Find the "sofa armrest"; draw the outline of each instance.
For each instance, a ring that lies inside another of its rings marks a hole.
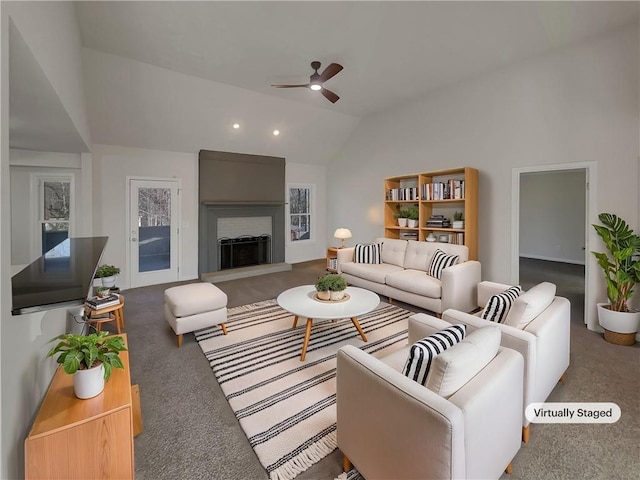
[[[481,265],[479,261],[471,260],[443,269],[441,279],[441,305],[442,311],[452,308],[465,312],[469,312],[476,309],[477,297],[477,287],[481,280]]]
[[[355,247],[344,247],[346,248],[341,248],[337,250],[337,272],[342,274],[341,267],[341,263],[353,262],[354,258]]]
[[[466,478],[464,459],[465,455],[464,422],[462,410],[453,404],[370,355],[352,346],[344,346],[337,352],[337,445],[365,478]]]

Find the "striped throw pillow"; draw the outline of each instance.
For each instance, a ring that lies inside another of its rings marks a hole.
[[[458,255],[449,255],[445,254],[442,250],[438,249],[434,252],[427,273],[430,276],[440,279],[444,269],[453,265],[458,261]]]
[[[499,323],[503,323],[507,316],[512,305],[522,292],[521,286],[514,286],[498,294],[492,295],[489,299],[481,315],[481,318]]]
[[[381,264],[381,245],[377,243],[371,244],[355,244],[354,263]]]
[[[463,324],[455,324],[418,341],[411,346],[408,358],[403,369],[403,374],[409,378],[423,385],[425,385],[430,368],[435,357],[450,347],[462,341],[466,332],[466,326]]]

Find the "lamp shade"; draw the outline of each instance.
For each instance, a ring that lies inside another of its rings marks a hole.
[[[352,235],[349,229],[343,228],[339,228],[334,232],[334,237],[342,240],[342,243],[341,248],[344,248],[345,244],[345,240],[352,237]]]

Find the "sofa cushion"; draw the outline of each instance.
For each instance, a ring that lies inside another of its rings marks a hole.
[[[387,285],[407,292],[431,298],[441,298],[441,281],[435,278],[425,275],[425,271],[413,270],[401,270],[387,275],[385,281]]]
[[[501,332],[496,326],[486,326],[469,333],[463,340],[435,357],[426,381],[427,388],[445,398],[452,395],[467,383],[491,361],[497,353],[500,346]]]
[[[444,269],[453,265],[458,261],[458,255],[452,254],[446,254],[441,249],[437,249],[432,256],[430,264],[428,269],[427,274],[433,277],[440,279],[442,272]]]
[[[354,252],[354,263],[381,264],[381,244],[375,243],[371,244],[356,244]]]
[[[389,239],[385,239],[382,248],[381,257],[383,263],[403,267],[404,263],[405,254],[407,246],[407,240]]]
[[[402,268],[394,265],[384,263],[378,264],[368,264],[351,262],[341,263],[340,268],[342,272],[357,277],[384,285],[386,277],[393,272],[402,271]]]
[[[523,329],[552,303],[555,297],[556,291],[556,285],[549,282],[543,282],[528,290],[527,292],[520,295],[514,302],[510,309],[504,322],[507,325],[513,326],[517,328]]]
[[[410,347],[408,357],[402,371],[404,375],[421,384],[424,385],[428,375],[434,358],[443,352],[448,348],[453,346],[464,339],[466,327],[463,323],[457,325],[453,325],[426,337],[416,342]]]
[[[491,296],[480,316],[481,318],[499,323],[503,323],[505,320],[513,303],[522,291],[520,286],[515,286],[507,289],[500,293]]]
[[[423,242],[412,240],[408,240],[404,263],[404,268],[407,269],[419,270],[423,272],[426,272],[429,266],[433,254],[436,249],[434,245],[428,242]]]

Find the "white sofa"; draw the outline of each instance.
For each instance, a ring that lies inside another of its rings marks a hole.
[[[379,360],[351,345],[338,350],[337,367],[337,444],[344,456],[343,466],[346,471],[353,464],[367,480],[386,479],[498,479],[505,470],[510,473],[510,464],[520,447],[523,368],[523,358],[519,353],[499,346],[501,333],[494,327],[484,328],[474,343],[468,334],[462,343],[454,345],[435,357],[425,386],[403,375],[402,370],[411,346],[418,340],[449,326],[447,322],[425,314],[417,314],[409,318],[409,342],[406,347]]]
[[[474,315],[451,309],[445,311],[441,318],[451,324],[467,324],[467,333],[487,325],[494,325],[502,331],[501,345],[520,352],[525,360],[523,409],[522,414],[522,435],[524,443],[528,443],[530,435],[529,423],[524,412],[529,403],[544,402],[560,380],[562,380],[570,362],[570,303],[566,298],[555,296],[555,285],[545,282],[533,287],[518,298],[511,309],[532,319],[524,329],[514,326],[520,319],[507,317],[506,321],[513,325],[500,324],[479,318],[481,311]],[[482,308],[486,305],[490,297],[507,289],[511,286],[494,282],[483,281],[478,286],[478,306]]]
[[[382,264],[354,263],[354,247],[339,249],[337,253],[338,265],[338,272],[342,274],[349,284],[367,289],[388,297],[426,309],[439,315],[446,309],[453,308],[461,311],[470,312],[476,308],[477,286],[481,279],[481,266],[479,262],[468,259],[468,248],[463,245],[382,238],[377,238],[374,242],[382,244],[381,251]],[[438,248],[445,253],[458,255],[458,263],[443,270],[440,280],[426,274],[433,254]]]

